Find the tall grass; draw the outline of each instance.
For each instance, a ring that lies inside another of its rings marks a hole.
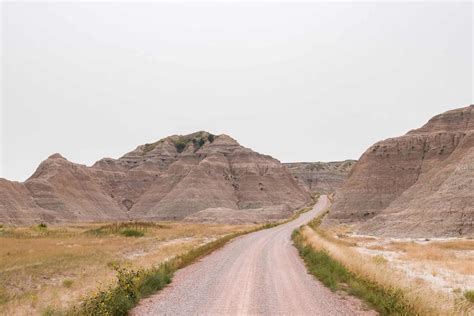
[[[338,284],[348,284],[347,291],[361,298],[367,302],[382,314],[400,314],[396,311],[404,310],[413,314],[424,315],[442,315],[469,314],[472,310],[468,303],[464,301],[458,301],[441,292],[432,289],[429,285],[422,282],[415,282],[401,272],[390,267],[385,260],[376,259],[361,254],[346,244],[324,234],[324,230],[317,228],[317,220],[309,227],[303,227],[295,243],[299,249],[303,249],[302,256],[306,256],[311,264],[314,255],[307,255],[313,252],[318,254],[323,263],[327,260],[333,268],[337,264],[339,268],[332,270],[333,274],[332,281]],[[321,256],[330,257],[322,261]],[[341,272],[342,267],[346,272]],[[324,272],[323,278],[328,273]],[[347,281],[348,279],[357,281]]]
[[[306,242],[299,231],[294,231],[292,238],[310,273],[316,276],[322,283],[333,291],[342,290],[362,299],[378,312],[382,315],[416,315],[415,310],[409,305],[405,303],[403,291],[395,289],[386,289],[379,286],[375,283],[360,277],[350,271],[343,265],[331,257],[327,251],[323,250],[315,250]]]

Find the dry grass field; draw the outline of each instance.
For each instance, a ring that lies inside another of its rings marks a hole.
[[[0,314],[15,315],[23,315],[40,314],[49,307],[63,309],[77,302],[84,296],[99,288],[107,285],[114,280],[114,272],[110,265],[117,263],[125,264],[135,268],[148,268],[193,248],[228,234],[247,230],[253,227],[248,225],[222,225],[166,222],[153,224],[146,223],[108,224],[86,224],[44,227],[39,226],[25,227],[0,227]]]
[[[305,233],[314,246],[326,249],[334,255],[336,259],[359,273],[380,283],[404,289],[408,292],[413,300],[413,305],[420,307],[420,311],[427,311],[431,307],[447,312],[460,311],[474,313],[474,307],[466,298],[466,294],[474,288],[474,240],[466,239],[399,239],[354,235],[351,234],[351,227],[338,226],[323,230],[318,228],[316,232],[306,229]]]

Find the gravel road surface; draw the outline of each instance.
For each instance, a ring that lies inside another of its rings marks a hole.
[[[298,218],[288,223],[240,237],[196,263],[178,271],[173,279],[173,283],[157,294],[141,302],[139,306],[132,311],[132,315],[326,315],[335,315],[374,314],[362,310],[359,302],[353,299],[343,297],[330,291],[312,276],[308,274],[305,266],[291,242],[292,231],[322,213],[328,206],[329,202],[326,196],[322,196],[312,210],[303,214]]]

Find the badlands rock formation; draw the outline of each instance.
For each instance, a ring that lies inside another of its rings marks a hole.
[[[0,223],[25,224],[40,222],[104,221],[133,219],[142,220],[188,220],[257,221],[288,217],[292,212],[310,201],[309,193],[299,186],[285,167],[277,160],[240,146],[235,140],[226,135],[215,136],[204,131],[184,136],[172,136],[151,144],[142,145],[119,159],[103,159],[88,167],[70,162],[58,154],[49,157],[24,184],[0,179]]]
[[[313,162],[291,163],[284,163],[296,180],[302,186],[306,188],[309,192],[314,193],[329,194],[334,192],[342,186],[352,168],[356,162],[355,160],[345,160],[347,161],[335,162]]]
[[[359,229],[360,233],[392,236],[417,237],[474,236],[474,105],[454,110],[435,116],[422,128],[411,131],[404,136],[385,140],[377,143],[368,149],[354,167],[350,176],[338,193],[332,210],[325,221],[326,225],[337,223],[351,223],[360,224]]]

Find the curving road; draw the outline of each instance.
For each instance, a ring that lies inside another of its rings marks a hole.
[[[133,310],[132,315],[298,315],[345,315],[364,314],[357,303],[333,293],[307,273],[306,269],[291,241],[291,232],[323,212],[329,205],[327,197],[323,195],[313,209],[290,222],[273,228],[260,231],[241,237],[196,263],[177,272],[171,285],[155,295],[141,302],[139,306]]]

